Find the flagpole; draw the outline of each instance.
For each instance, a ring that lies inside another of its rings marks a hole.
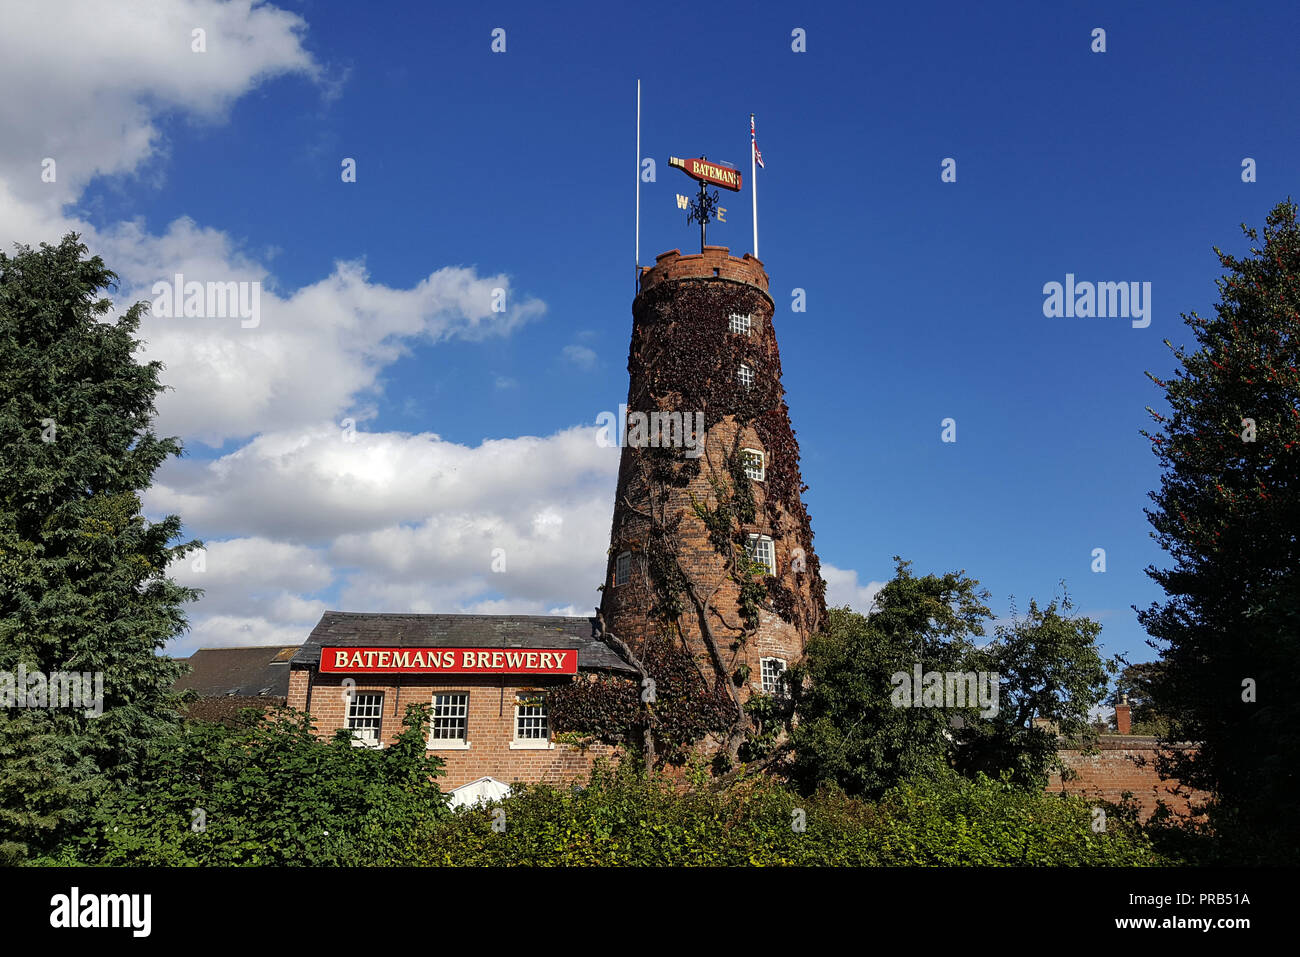
[[[641,144],[641,82],[638,77],[637,84],[637,110],[636,133],[636,231],[635,256],[637,281],[639,287],[640,270],[639,259],[640,188]]]
[[[751,189],[753,212],[753,238],[754,258],[759,259],[757,215],[756,181],[756,145],[753,137],[754,121],[754,114],[751,112]]]

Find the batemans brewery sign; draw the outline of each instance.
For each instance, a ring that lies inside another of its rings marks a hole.
[[[732,168],[711,163],[705,159],[683,159],[670,156],[668,165],[681,169],[695,179],[734,191],[740,191],[742,187],[741,173]]]
[[[343,673],[488,674],[573,675],[577,673],[577,650],[448,648],[408,649],[382,648],[322,648],[320,670],[326,673]]]

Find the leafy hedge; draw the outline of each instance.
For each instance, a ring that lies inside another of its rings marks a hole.
[[[443,762],[426,754],[428,706],[409,706],[402,731],[394,744],[381,750],[353,746],[344,731],[328,743],[312,735],[309,716],[284,709],[264,720],[262,711],[247,710],[233,726],[189,721],[179,734],[161,741],[150,757],[147,777],[139,787],[114,793],[99,804],[86,831],[37,864],[154,865],[292,865],[331,866],[372,864],[393,854],[402,835],[448,814],[446,799],[433,781]]]
[[[1116,806],[1107,806],[1105,833],[1094,833],[1093,810],[1096,804],[1079,797],[1050,794],[981,775],[972,780],[953,773],[939,778],[910,779],[891,790],[880,805],[889,825],[881,837],[881,863],[907,865],[978,866],[1137,866],[1175,863],[1159,859],[1146,835]]]
[[[411,706],[399,742],[380,751],[354,747],[342,736],[326,743],[312,736],[307,716],[286,711],[260,721],[253,712],[235,727],[192,722],[156,749],[144,785],[112,794],[96,808],[91,826],[56,854],[33,863],[117,865],[534,865],[739,866],[762,865],[1149,865],[1163,862],[1125,809],[1109,810],[1106,834],[1092,832],[1092,807],[1081,798],[1052,795],[982,776],[968,780],[949,770],[908,779],[873,802],[828,789],[805,798],[767,778],[747,779],[720,793],[706,789],[702,771],[691,786],[644,773],[631,762],[597,767],[586,786],[521,785],[499,804],[450,811],[435,782],[441,762],[426,755],[427,707]]]
[[[1105,834],[1093,833],[1091,805],[1079,798],[1050,795],[982,777],[970,781],[951,773],[908,781],[874,804],[828,790],[806,799],[763,779],[729,792],[677,791],[661,778],[646,778],[626,769],[595,772],[587,789],[521,786],[499,805],[458,810],[414,834],[399,854],[383,863],[420,865],[651,866],[845,865],[858,866],[905,865],[1151,865],[1162,863],[1143,834],[1120,815],[1113,816]]]

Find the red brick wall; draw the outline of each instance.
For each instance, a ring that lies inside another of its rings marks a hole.
[[[463,675],[451,677],[403,676],[373,676],[357,675],[355,693],[379,692],[384,695],[380,740],[388,746],[402,729],[402,718],[409,703],[430,703],[435,693],[468,692],[468,750],[434,749],[430,752],[444,760],[443,776],[437,780],[444,792],[487,775],[507,783],[556,783],[586,779],[596,756],[614,757],[615,749],[597,743],[582,750],[574,745],[554,743],[551,749],[512,749],[515,715],[515,697],[518,692],[543,690],[561,683],[551,678],[521,683],[521,676],[508,676],[504,685],[500,677]],[[299,710],[310,710],[318,735],[327,739],[345,725],[346,707],[343,680],[347,675],[316,674],[307,708],[307,668],[296,668],[291,672],[288,705]]]
[[[1099,754],[1085,755],[1080,749],[1063,749],[1058,752],[1065,764],[1077,773],[1078,777],[1063,783],[1059,774],[1054,774],[1049,781],[1047,791],[1072,793],[1119,803],[1125,791],[1131,793],[1139,806],[1143,821],[1154,812],[1161,798],[1176,814],[1185,815],[1189,810],[1189,798],[1196,803],[1204,801],[1206,796],[1202,792],[1179,793],[1177,781],[1161,779],[1156,772],[1155,759],[1158,752],[1156,738],[1137,735],[1104,735],[1099,742]]]

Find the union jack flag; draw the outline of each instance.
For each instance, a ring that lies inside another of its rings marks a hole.
[[[765,168],[761,152],[757,146],[754,121],[754,117],[751,113],[751,141],[755,159],[759,168]]]

